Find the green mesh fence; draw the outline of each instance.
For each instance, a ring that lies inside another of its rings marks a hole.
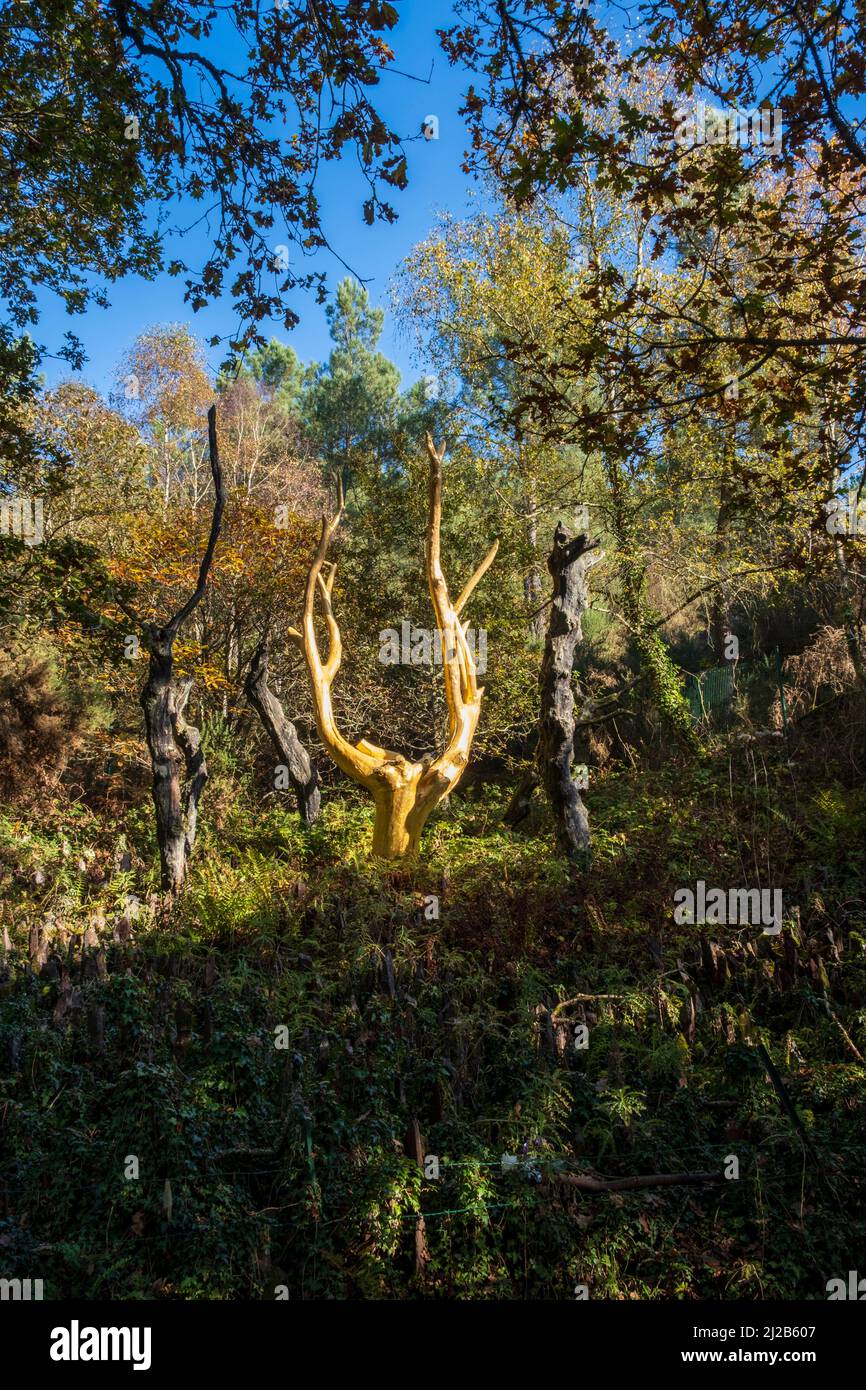
[[[731,701],[735,692],[735,679],[733,662],[725,665],[708,669],[697,676],[689,675],[686,680],[685,693],[693,719],[697,721],[708,716],[715,710]]]
[[[729,662],[703,671],[696,675],[690,674],[686,678],[684,694],[695,722],[707,719],[731,705],[737,692],[744,693],[753,682],[771,680],[781,694],[783,721],[787,729],[787,715],[784,691],[783,661],[777,648],[773,653],[752,661]]]

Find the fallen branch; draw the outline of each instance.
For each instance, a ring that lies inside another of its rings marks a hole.
[[[720,1183],[725,1180],[722,1172],[684,1172],[686,1173],[638,1175],[616,1179],[605,1179],[586,1174],[557,1174],[549,1181],[591,1192],[602,1193],[675,1186],[694,1186]]]
[[[599,1001],[614,1001],[623,1002],[627,996],[611,994],[580,994],[569,999],[561,1001],[552,1011],[551,1020],[555,1022],[560,1011],[574,1005]]]
[[[755,1048],[762,1060],[775,1090],[781,1108],[788,1117],[801,1137],[805,1146],[809,1149],[814,1158],[819,1159],[814,1143],[806,1130],[790,1096],[782,1078],[763,1043],[758,1043]]]
[[[827,1003],[828,1015],[841,1034],[848,1048],[859,1063],[864,1064],[864,1058],[858,1049],[839,1019]]]

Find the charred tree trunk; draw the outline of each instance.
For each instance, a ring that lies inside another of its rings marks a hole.
[[[208,777],[208,771],[199,729],[185,721],[185,713],[193,683],[191,679],[184,682],[180,688],[176,688],[174,722],[174,729],[176,741],[184,757],[187,783],[185,791],[184,817],[185,821],[185,846],[187,860],[192,851],[196,839],[198,805]]]
[[[140,696],[153,775],[152,787],[163,889],[175,895],[181,890],[196,836],[198,804],[208,775],[199,730],[185,721],[184,713],[193,681],[178,686],[173,679],[174,643],[183,624],[202,599],[220,529],[225,499],[217,446],[215,406],[210,408],[208,419],[211,465],[216,497],[208,544],[200,566],[196,591],[165,626],[141,622],[129,608],[124,610],[141,628],[149,655],[149,675]]]
[[[181,754],[175,742],[173,708],[175,693],[172,680],[173,660],[173,639],[164,629],[152,629],[148,635],[149,659],[148,677],[140,696],[152,769],[152,792],[156,821],[156,832],[161,864],[161,880],[163,889],[176,893],[182,885],[186,862],[180,775]]]
[[[299,739],[294,725],[286,716],[281,703],[268,686],[268,644],[265,636],[256,650],[245,683],[245,692],[250,703],[258,714],[279,756],[286,767],[296,799],[299,813],[305,824],[312,825],[320,813],[320,795],[317,770]]]
[[[559,848],[577,868],[584,870],[589,867],[591,844],[588,814],[572,774],[574,751],[575,719],[572,677],[576,646],[582,635],[582,618],[587,606],[588,594],[587,570],[593,561],[591,553],[597,546],[584,533],[570,540],[561,522],[556,529],[552,551],[548,559],[548,568],[553,578],[553,597],[540,676],[541,706],[538,768],[553,811]]]
[[[188,861],[195,843],[198,804],[208,776],[199,730],[185,721],[184,714],[192,683],[188,681],[178,688],[173,679],[173,641],[164,629],[151,628],[149,635],[149,674],[140,698],[145,720],[146,735],[153,771],[152,794],[155,808],[157,840],[160,854],[162,888],[175,894],[182,888]]]

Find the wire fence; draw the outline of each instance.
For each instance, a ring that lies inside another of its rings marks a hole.
[[[781,653],[778,647],[770,655],[750,661],[730,661],[697,673],[689,673],[686,679],[684,693],[693,719],[696,723],[709,722],[729,722],[735,715],[739,700],[748,706],[756,699],[768,707],[778,693],[785,733],[788,725],[784,680],[784,667]]]

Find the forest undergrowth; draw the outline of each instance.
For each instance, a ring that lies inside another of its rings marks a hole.
[[[847,1275],[865,1238],[866,900],[863,877],[865,788],[821,773],[829,726],[811,727],[788,742],[718,738],[707,758],[652,773],[617,769],[593,787],[594,864],[582,881],[550,854],[551,828],[540,806],[519,833],[502,828],[503,793],[495,787],[452,801],[428,828],[422,867],[381,867],[365,855],[371,811],[339,789],[310,831],[280,798],[259,799],[226,740],[213,750],[208,812],[185,896],[169,907],[160,896],[148,806],[53,799],[0,817],[4,966],[0,975],[0,1244],[6,1277],[43,1278],[46,1298],[239,1298],[824,1298],[827,1279]],[[673,923],[674,889],[699,880],[783,889],[784,930]],[[692,1185],[587,1192],[567,1179],[704,1174]]]

